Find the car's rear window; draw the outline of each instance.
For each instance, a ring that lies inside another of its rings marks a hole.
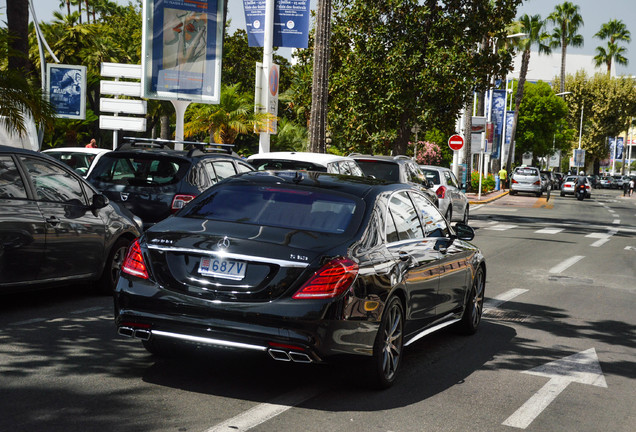
[[[366,176],[371,176],[378,179],[395,182],[399,182],[400,178],[399,173],[399,165],[396,163],[382,161],[369,159],[356,159],[356,161]]]
[[[271,159],[255,159],[250,161],[251,165],[257,170],[302,170],[311,171],[328,172],[326,167],[309,162],[289,160]]]
[[[91,154],[75,152],[47,152],[46,154],[64,163],[75,170],[77,172],[83,175],[86,174],[92,162],[95,158],[97,154]]]
[[[101,158],[96,166],[91,173],[89,179],[109,183],[136,186],[157,186],[175,184],[184,176],[191,163],[184,159],[172,158],[160,155],[107,155]]]
[[[539,174],[538,170],[537,169],[529,168],[517,168],[515,172],[515,174],[531,176],[538,176]]]
[[[440,178],[440,174],[438,171],[434,170],[422,169],[422,171],[425,175],[426,179],[427,179],[437,185],[441,184]]]
[[[283,227],[292,230],[318,231],[328,233],[341,233],[346,232],[356,208],[356,202],[349,198],[338,195],[315,191],[264,186],[229,186],[218,187],[203,195],[182,211],[178,216],[278,227]]]

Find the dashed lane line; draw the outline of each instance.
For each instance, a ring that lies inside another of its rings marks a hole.
[[[583,256],[574,256],[565,260],[559,264],[553,267],[549,270],[549,273],[555,274],[556,273],[560,273],[575,264],[579,261],[585,257]]]

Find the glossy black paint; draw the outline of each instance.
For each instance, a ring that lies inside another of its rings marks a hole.
[[[147,230],[140,239],[141,251],[150,276],[147,280],[122,272],[115,294],[116,325],[121,329],[149,329],[151,340],[161,340],[161,335],[176,334],[196,338],[195,344],[227,347],[235,343],[246,344],[243,348],[263,351],[283,345],[285,350],[305,353],[314,361],[319,362],[343,354],[374,355],[374,344],[385,306],[390,299],[397,298],[405,312],[405,343],[434,326],[459,320],[465,310],[474,275],[480,266],[485,273],[485,259],[474,245],[460,239],[435,207],[419,192],[407,185],[365,178],[333,175],[324,173],[305,173],[301,176],[271,172],[256,172],[239,175],[209,189],[194,200],[182,211]],[[339,234],[296,231],[278,227],[192,218],[188,212],[219,189],[233,185],[266,187],[274,185],[301,193],[319,191],[347,196],[357,204],[346,232]],[[293,299],[293,295],[321,266],[337,257],[348,257],[360,266],[355,281],[343,294],[331,299]],[[245,261],[248,269],[244,279],[236,281],[197,274],[200,258],[221,253]],[[397,216],[396,205],[408,210],[409,202],[412,212],[405,222],[422,229],[420,237],[388,242],[390,227]],[[464,239],[474,232],[467,227],[462,229]],[[422,205],[413,206],[414,195]]]
[[[18,291],[71,282],[96,281],[103,275],[111,249],[118,239],[124,238],[130,241],[141,234],[131,214],[109,203],[82,178],[62,163],[46,155],[27,150],[0,146],[0,249],[0,292]],[[64,201],[60,200],[70,185],[77,188],[74,198]]]

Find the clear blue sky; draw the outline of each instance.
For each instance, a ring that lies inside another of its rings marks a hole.
[[[584,21],[584,25],[580,32],[584,38],[584,46],[580,48],[569,48],[568,53],[594,55],[596,47],[600,45],[601,41],[593,36],[600,28],[602,24],[612,19],[621,19],[632,33],[632,42],[626,45],[629,63],[627,67],[617,66],[617,74],[636,75],[636,2],[632,0],[571,0],[574,4],[579,5],[581,14]],[[543,18],[547,17],[561,1],[549,0],[525,0],[518,10],[518,16],[526,13],[530,15],[538,14]],[[38,19],[44,21],[51,20],[53,11],[59,10],[60,0],[33,0],[35,6]],[[239,0],[230,0],[228,14],[232,22],[231,29],[244,28],[245,24],[243,8],[243,2]],[[4,7],[9,0],[0,0],[0,7]],[[311,7],[315,10],[316,0],[310,0]],[[127,4],[129,0],[115,0],[122,4]],[[287,55],[281,49],[280,54]],[[4,21],[4,17],[0,18]]]

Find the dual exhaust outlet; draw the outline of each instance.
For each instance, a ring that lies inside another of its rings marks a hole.
[[[253,350],[266,351],[274,360],[286,362],[307,363],[313,363],[312,359],[307,353],[270,348],[259,346],[242,344],[214,339],[215,340],[200,338],[190,338],[184,335],[179,335],[156,331],[159,335],[191,342],[197,342],[204,345],[251,349]],[[118,328],[118,334],[122,336],[148,341],[151,337],[153,333],[150,329],[135,328],[127,326],[122,326]]]

